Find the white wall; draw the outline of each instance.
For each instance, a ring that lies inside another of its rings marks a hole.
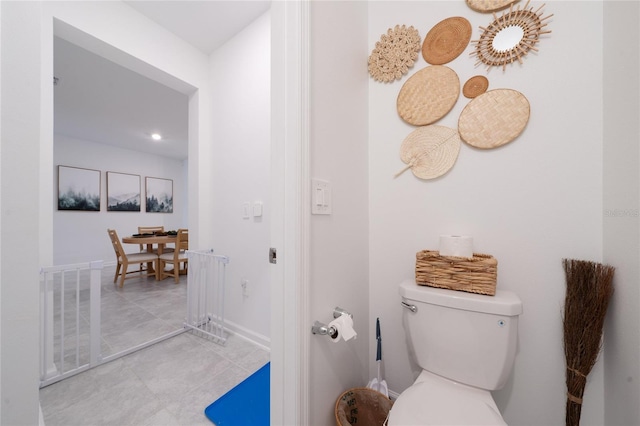
[[[206,56],[134,11],[122,2],[0,2],[2,9],[2,181],[19,181],[19,185],[3,186],[0,193],[2,209],[2,249],[0,254],[2,290],[2,338],[0,380],[2,386],[1,423],[6,424],[36,424],[38,420],[38,391],[37,387],[38,355],[39,296],[37,286],[24,283],[37,283],[39,266],[53,262],[53,219],[51,181],[53,174],[53,89],[51,83],[53,64],[53,29],[55,17],[74,27],[91,34],[94,38],[79,37],[89,44],[84,48],[103,48],[100,53],[113,60],[117,57],[139,71],[147,71],[166,84],[171,82],[184,93],[192,93],[196,88],[205,92],[191,95],[190,157],[195,160],[189,165],[189,180],[203,182],[195,190],[208,191],[208,170],[200,166],[199,150],[209,142],[208,116],[207,65]],[[199,219],[209,217],[207,210],[202,212],[196,193],[189,197],[189,226],[201,232],[194,239],[208,246],[211,236],[209,224],[201,224]],[[39,241],[40,251],[23,241]]]
[[[192,183],[189,187],[188,225],[194,231],[189,241],[195,246],[208,246],[211,242],[211,227],[209,222],[201,219],[206,217],[209,206],[201,200],[200,194],[207,191],[210,179],[207,154],[210,143],[210,132],[209,121],[203,118],[210,116],[207,56],[122,2],[101,2],[83,1],[79,2],[43,2],[42,24],[43,28],[42,53],[47,62],[53,60],[51,47],[54,27],[56,35],[118,64],[164,84],[189,96],[189,154],[188,181]],[[43,141],[41,150],[46,152],[49,143],[45,140],[50,123],[44,121],[50,116],[49,105],[53,98],[53,87],[44,87],[43,92]],[[41,246],[52,247],[47,240],[41,242]],[[44,221],[53,221],[52,214]],[[47,65],[42,69],[47,72]]]
[[[121,238],[136,233],[138,226],[164,226],[167,231],[189,226],[187,220],[186,191],[186,161],[178,160],[105,145],[88,141],[83,141],[57,135],[54,142],[54,166],[51,190],[57,194],[57,181],[58,165],[101,170],[101,212],[58,211],[56,199],[53,206],[54,258],[54,265],[78,263],[101,259],[107,261],[115,261],[113,249],[105,229],[111,228],[116,230]],[[140,176],[141,212],[107,212],[107,171],[132,174]],[[146,191],[145,177],[153,177],[173,180],[174,209],[173,213],[146,213],[144,203]],[[137,252],[138,246],[123,245],[126,251]]]
[[[38,210],[34,205],[34,195],[39,193],[38,157],[40,116],[39,112],[40,96],[40,27],[39,6],[34,3],[24,4],[1,2],[2,57],[1,66],[2,125],[1,130],[2,152],[0,171],[3,184],[0,188],[1,221],[0,258],[1,269],[0,283],[2,290],[1,309],[0,380],[2,398],[0,406],[0,423],[10,425],[32,425],[38,422],[38,324],[39,315],[38,302],[39,292],[37,287],[39,266],[38,257],[33,242],[38,240]]]
[[[334,410],[335,401],[342,392],[353,387],[366,386],[368,378],[370,335],[374,330],[371,326],[368,303],[369,287],[368,262],[367,117],[367,86],[366,61],[367,39],[367,2],[312,2],[310,6],[310,119],[310,174],[312,178],[328,180],[332,186],[332,215],[312,215],[310,222],[310,313],[305,324],[310,328],[315,320],[326,323],[333,319],[332,312],[337,305],[353,313],[357,339],[346,342],[332,343],[328,336],[310,335],[310,373],[309,384],[310,406],[310,425],[327,425],[335,423]]]
[[[640,424],[640,362],[639,304],[640,258],[640,197],[639,150],[640,88],[639,84],[640,68],[640,35],[638,23],[640,16],[640,3],[634,2],[607,1],[604,7],[604,161],[604,260],[615,267],[614,283],[615,291],[609,310],[605,334],[605,425],[627,425]]]
[[[212,113],[210,117],[213,142],[210,164],[212,179],[207,197],[212,200],[212,213],[207,219],[213,224],[212,247],[218,253],[229,256],[230,260],[227,270],[227,284],[225,316],[233,330],[269,347],[270,323],[269,262],[270,224],[270,101],[270,14],[266,13],[214,52],[210,58]],[[262,203],[262,216],[253,216],[254,203]],[[243,203],[250,203],[250,217],[244,218]],[[245,295],[241,285],[243,280],[247,282]]]
[[[476,73],[488,76],[490,89],[507,88],[518,90],[528,98],[532,110],[526,129],[514,142],[494,150],[477,150],[463,143],[458,160],[450,172],[434,181],[422,181],[408,172],[393,178],[404,166],[398,155],[401,142],[414,129],[398,117],[395,98],[406,79],[390,84],[369,82],[369,133],[370,301],[371,318],[379,316],[382,322],[384,367],[388,384],[393,391],[400,392],[410,385],[419,372],[408,356],[397,285],[403,280],[414,277],[415,253],[423,249],[437,249],[440,234],[466,234],[474,237],[476,252],[492,254],[498,261],[498,288],[515,291],[523,301],[524,312],[520,319],[518,351],[514,370],[508,385],[494,395],[508,425],[550,425],[564,423],[565,394],[561,314],[565,290],[565,280],[561,260],[571,258],[600,261],[602,257],[602,128],[602,2],[553,1],[544,6],[544,14],[555,14],[548,22],[552,34],[541,37],[538,53],[529,54],[522,65],[509,65],[505,71],[474,66],[474,59],[469,58],[470,47],[449,65],[458,75],[462,84]],[[414,25],[423,38],[434,24],[450,16],[464,16],[472,23],[472,40],[480,38],[479,26],[488,26],[494,16],[473,11],[463,2],[434,1],[424,2],[382,2],[369,2],[369,52],[387,29],[397,24]],[[602,364],[591,373],[583,407],[583,425],[603,425],[604,396]],[[436,124],[457,128],[457,119],[468,100],[461,95],[453,110]],[[409,75],[426,66],[421,56]],[[375,347],[370,345],[370,359]]]
[[[70,232],[72,218],[79,217],[83,229],[89,226],[95,238],[104,243],[97,249],[109,260],[113,255],[107,238],[102,238],[105,227],[112,226],[122,235],[134,232],[139,224],[157,224],[160,216],[166,229],[188,226],[196,231],[192,243],[194,248],[211,248],[230,257],[227,280],[228,285],[226,317],[232,329],[264,345],[269,346],[269,288],[267,255],[269,242],[270,86],[270,16],[265,14],[211,55],[206,62],[192,64],[194,68],[178,67],[172,71],[186,82],[202,89],[192,97],[190,109],[190,136],[188,178],[184,175],[186,167],[172,160],[157,158],[143,160],[135,153],[125,153],[110,148],[102,153],[102,158],[89,160],[90,167],[80,151],[65,152],[66,158],[75,161],[74,166],[139,174],[174,179],[174,208],[182,202],[190,202],[188,212],[175,210],[172,215],[139,213],[137,219],[129,213],[102,212],[97,221],[89,223],[86,215],[75,212],[55,212],[54,230],[61,224],[60,232]],[[127,40],[127,44],[102,28],[103,20],[86,27],[82,19],[89,19],[73,7],[55,9],[56,16],[80,28],[99,33],[102,39],[121,49],[148,57],[149,53],[140,51],[135,39]],[[242,203],[263,202],[263,213],[261,217],[242,218]],[[169,68],[158,48],[157,57],[152,58],[162,70],[177,67],[173,62]],[[141,32],[162,30],[142,18]],[[69,237],[66,247],[72,251],[79,249],[78,242]],[[191,46],[176,46],[182,56],[190,54]],[[140,16],[125,5],[120,13],[132,13],[130,20]],[[248,296],[243,295],[241,281],[247,279]],[[114,161],[124,153],[129,157],[119,164]],[[100,150],[98,144],[93,144],[93,150]],[[189,193],[182,192],[188,183]],[[204,75],[199,75],[202,69],[209,71]],[[199,114],[207,117],[197,119]],[[164,84],[178,84],[170,81]]]
[[[212,159],[215,151],[211,131],[212,103],[208,80],[212,74],[208,57],[121,2],[2,2],[2,106],[3,182],[20,176],[20,185],[2,189],[2,246],[12,248],[2,250],[1,264],[12,264],[12,269],[2,268],[3,303],[2,308],[2,424],[36,424],[37,417],[38,301],[37,287],[24,285],[25,281],[37,282],[37,272],[42,264],[53,264],[54,238],[54,195],[51,182],[54,175],[53,132],[53,89],[50,83],[53,66],[53,38],[55,25],[57,35],[190,96],[189,105],[188,225],[194,232],[191,239],[194,247],[215,247],[213,212],[213,186],[230,182],[224,179],[213,179]],[[269,301],[262,296],[266,274],[248,268],[243,272],[257,276],[249,282],[257,286],[250,303],[262,301],[261,308],[268,310]],[[256,136],[247,129],[257,124],[268,135],[268,115],[261,109],[242,123],[248,137]],[[25,209],[17,214],[14,206],[33,205],[33,197],[28,203],[25,198],[39,193],[37,209]],[[262,199],[268,212],[268,191],[244,194],[253,201]],[[24,244],[25,239],[40,241],[38,254],[32,246]],[[258,316],[268,331],[268,314]],[[260,227],[259,220],[252,221],[250,226]],[[257,56],[262,58],[269,53],[267,49]],[[33,271],[30,280],[23,270]],[[258,73],[258,80],[262,82],[266,75]],[[261,259],[267,251],[260,247]],[[266,243],[262,242],[249,247],[255,248]],[[268,97],[258,105],[268,104]],[[267,224],[268,214],[261,219]],[[184,175],[175,179],[186,181]]]

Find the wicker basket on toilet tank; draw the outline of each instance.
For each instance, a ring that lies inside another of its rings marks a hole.
[[[441,256],[438,251],[424,250],[416,253],[416,284],[421,285],[495,296],[497,276],[497,260],[490,255],[474,253],[472,258],[468,258],[448,256]]]

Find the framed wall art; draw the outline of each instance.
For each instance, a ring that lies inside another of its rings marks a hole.
[[[171,179],[167,179],[151,177],[146,177],[146,212],[173,213],[173,182]]]
[[[101,187],[101,172],[97,170],[58,165],[58,210],[85,211],[100,211]]]
[[[116,211],[141,212],[141,182],[140,175],[136,175],[116,172],[107,172],[107,211]]]

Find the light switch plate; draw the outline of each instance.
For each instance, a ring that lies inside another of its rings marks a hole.
[[[312,179],[311,198],[311,204],[312,202],[311,210],[312,214],[328,215],[332,213],[331,192],[331,184],[327,181],[319,179]]]
[[[258,217],[262,216],[263,207],[262,202],[254,202],[253,207],[253,215],[254,217]]]

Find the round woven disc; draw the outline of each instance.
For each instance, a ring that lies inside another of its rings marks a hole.
[[[397,99],[397,109],[401,118],[409,124],[420,126],[430,124],[444,117],[454,106],[459,96],[460,90],[460,83],[457,74],[451,69],[445,66],[429,66],[413,74],[403,85]]]
[[[422,53],[425,60],[429,63],[435,65],[440,65],[448,63],[460,55],[468,45],[472,34],[472,28],[470,22],[466,19],[462,17],[452,17],[444,20],[435,25],[428,33],[425,38],[422,47]]]
[[[482,12],[490,12],[498,10],[504,8],[509,5],[515,3],[520,0],[466,0],[469,7],[477,11]]]
[[[481,75],[477,75],[470,78],[464,85],[462,91],[464,96],[468,98],[474,98],[478,96],[483,93],[485,93],[488,87],[489,83],[487,78]]]
[[[530,113],[530,104],[524,95],[517,91],[509,89],[496,89],[487,92],[471,100],[461,113],[458,122],[458,130],[462,139],[467,143],[475,147],[485,149],[499,147],[515,139],[525,129]]]
[[[415,176],[422,179],[432,179],[441,176],[451,169],[457,159],[460,149],[461,142],[458,132],[454,129],[442,126],[434,125],[421,127],[413,131],[403,142],[400,149],[400,154],[402,161],[410,167]]]

